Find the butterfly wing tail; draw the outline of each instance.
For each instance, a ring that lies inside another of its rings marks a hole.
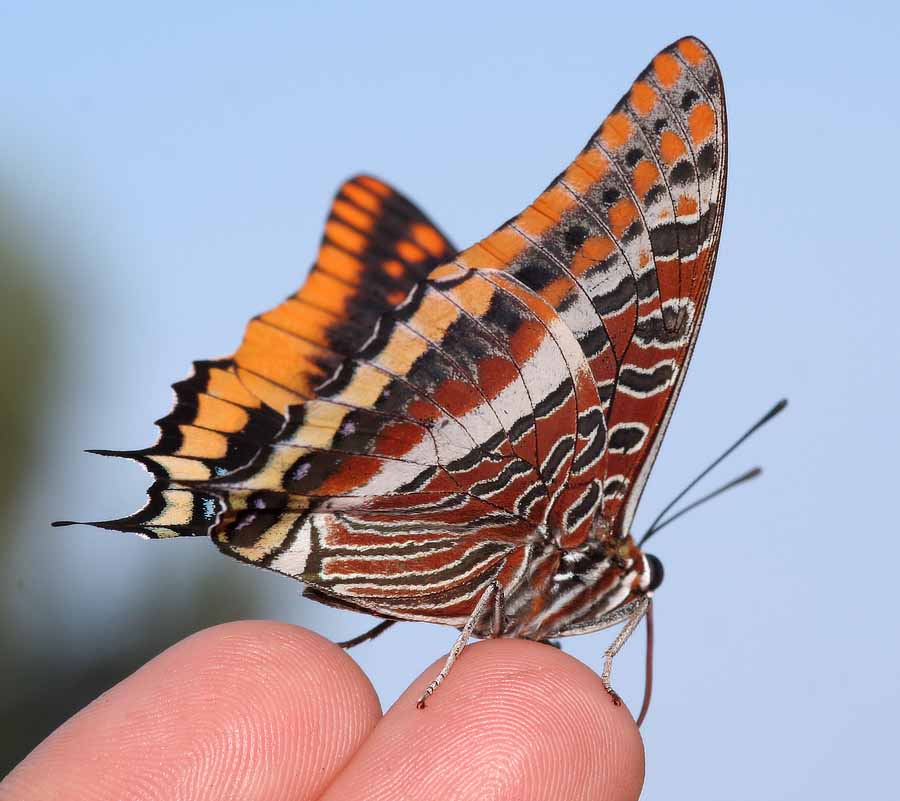
[[[138,462],[154,476],[155,481],[148,491],[148,501],[141,510],[130,516],[108,521],[96,521],[89,524],[102,528],[129,532],[153,539],[208,534],[223,507],[219,497],[198,487],[198,482],[209,481],[245,465],[257,454],[261,443],[270,441],[277,434],[284,422],[282,417],[246,390],[236,376],[233,362],[229,359],[195,362],[193,375],[173,386],[176,398],[173,410],[156,423],[161,434],[153,447],[132,451],[92,450],[97,454],[131,459]],[[60,521],[57,525],[69,525],[76,521]]]
[[[132,533],[147,539],[164,539],[176,537],[205,536],[216,520],[221,509],[221,502],[216,496],[203,492],[172,485],[165,481],[157,481],[147,491],[148,501],[141,510],[130,516],[108,521],[58,521],[51,524],[56,527],[83,524],[105,529]]]

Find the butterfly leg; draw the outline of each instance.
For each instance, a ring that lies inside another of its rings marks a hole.
[[[427,700],[448,675],[453,665],[463,650],[476,627],[486,611],[489,604],[493,602],[492,615],[492,635],[497,637],[502,629],[504,609],[504,596],[503,589],[496,580],[490,583],[482,595],[451,649],[443,667],[436,677],[426,689],[417,702],[417,708],[424,709]]]
[[[622,700],[611,686],[611,679],[612,661],[615,656],[624,645],[633,633],[646,613],[649,605],[649,599],[644,597],[635,607],[625,624],[604,654],[604,666],[601,676],[601,680],[614,703],[618,706],[622,704]]]
[[[372,628],[361,634],[348,640],[338,642],[337,645],[346,650],[354,647],[362,643],[375,638],[399,621],[390,620],[384,620]]]

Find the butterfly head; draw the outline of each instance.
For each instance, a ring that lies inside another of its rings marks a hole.
[[[660,559],[654,555],[643,551],[629,538],[627,545],[619,546],[623,552],[628,549],[629,557],[619,562],[613,558],[612,565],[622,569],[622,579],[627,582],[630,573],[632,591],[629,598],[633,600],[635,596],[645,596],[650,597],[661,586],[664,576],[664,568]]]
[[[642,578],[642,586],[645,594],[650,595],[661,585],[664,577],[664,570],[662,562],[653,554],[643,554],[646,568]]]
[[[634,594],[651,596],[662,583],[664,576],[664,568],[660,559],[654,555],[643,551],[630,535],[623,540],[619,540],[616,544],[607,544],[605,556],[611,566],[620,571],[623,583],[630,582],[633,594],[628,597],[633,598]]]

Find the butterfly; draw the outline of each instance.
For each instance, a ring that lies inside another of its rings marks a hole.
[[[726,178],[726,113],[721,73],[707,46],[689,36],[666,48],[647,66],[579,154],[525,210],[462,252],[413,204],[384,181],[363,174],[344,183],[333,202],[316,262],[299,292],[250,321],[238,350],[228,358],[195,362],[193,376],[174,385],[175,408],[157,423],[162,433],[153,448],[130,452],[96,451],[138,460],[154,477],[146,506],[134,515],[93,525],[152,538],[207,536],[228,556],[299,579],[315,601],[384,618],[377,631],[399,620],[439,622],[462,630],[446,665],[419,701],[421,706],[446,675],[470,635],[544,641],[625,624],[606,655],[603,680],[609,692],[612,657],[645,614],[664,573],[658,559],[642,551],[631,535],[632,520],[684,379],[705,310],[722,226]]]

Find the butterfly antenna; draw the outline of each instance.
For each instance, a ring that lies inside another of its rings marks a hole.
[[[660,522],[683,497],[755,432],[781,412],[787,405],[787,399],[781,399],[758,420],[718,457],[690,482],[656,517],[638,544],[641,545],[660,528]],[[706,500],[737,484],[755,477],[745,473],[740,479],[733,481],[707,496]],[[697,507],[698,501],[677,515],[683,514],[688,509]],[[674,517],[666,521],[671,522]]]
[[[756,478],[762,473],[761,467],[755,467],[751,469],[690,504],[661,522],[657,524],[655,528],[649,530],[642,538],[639,543],[640,547],[652,536],[685,514],[721,494],[741,484]]]

